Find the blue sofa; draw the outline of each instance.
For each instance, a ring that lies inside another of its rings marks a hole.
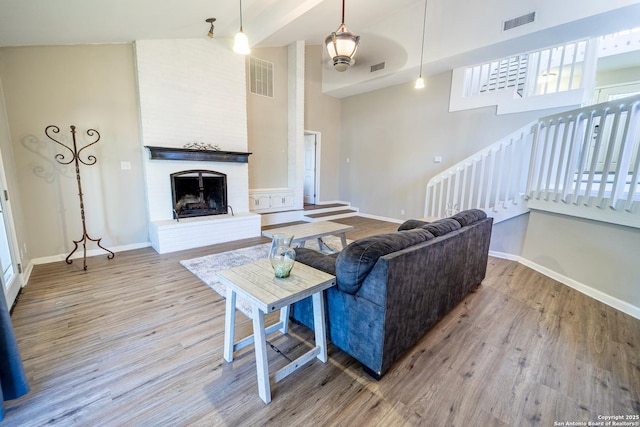
[[[337,284],[325,293],[327,312],[327,337],[332,343],[358,360],[369,374],[378,379],[437,322],[453,308],[485,278],[493,219],[480,210],[467,210],[448,218],[429,223],[417,220],[410,220],[401,225],[397,232],[372,236],[354,241],[338,254],[327,255],[307,248],[296,248],[296,260],[337,276]],[[292,305],[291,319],[313,328],[312,300],[308,298]]]

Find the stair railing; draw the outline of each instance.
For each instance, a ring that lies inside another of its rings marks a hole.
[[[445,217],[461,210],[474,208],[483,209],[496,223],[527,212],[531,208],[640,228],[640,94],[545,117],[526,126],[439,174],[428,182],[425,195],[424,217]]]
[[[536,128],[536,122],[533,122],[468,158],[458,163],[430,180],[426,187],[424,217],[445,217],[462,210],[474,208],[482,209],[497,222],[528,212],[522,198],[526,189],[527,169],[530,163],[533,136],[533,132]]]
[[[527,195],[538,207],[537,201],[571,204],[577,207],[595,207],[632,212],[634,203],[640,201],[640,187],[638,182],[640,165],[640,94],[542,118],[538,123],[529,172]]]
[[[496,105],[498,114],[562,106],[583,105],[590,102],[594,90],[599,38],[592,38],[523,53],[468,67],[453,69],[450,111],[455,111],[486,106]]]

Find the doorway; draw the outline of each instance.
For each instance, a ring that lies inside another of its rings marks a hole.
[[[303,199],[305,205],[314,205],[318,203],[319,197],[319,173],[320,169],[319,164],[320,154],[320,132],[305,131],[304,138],[304,170]]]

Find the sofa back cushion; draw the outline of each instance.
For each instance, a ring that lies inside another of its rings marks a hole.
[[[408,220],[407,220],[398,227],[397,231],[409,230],[412,229],[419,228],[425,225],[429,224],[429,222],[416,219],[410,219]]]
[[[380,257],[388,254],[434,238],[433,234],[423,229],[419,228],[399,232],[376,235],[354,241],[341,251],[336,260],[336,271],[337,285],[339,290],[353,295],[358,291],[364,280]]]
[[[458,230],[462,227],[460,223],[454,219],[448,218],[444,218],[446,219],[441,219],[434,222],[429,223],[421,227],[423,229],[428,231],[436,237],[444,235],[452,231]]]
[[[486,213],[482,210],[478,209],[470,209],[468,210],[462,211],[458,213],[451,216],[451,218],[459,222],[462,227],[466,226],[481,220],[487,217]]]

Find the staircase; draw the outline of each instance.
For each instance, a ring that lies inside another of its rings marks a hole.
[[[303,215],[302,220],[309,222],[328,221],[349,217],[357,216],[359,209],[351,207],[349,203],[334,203],[336,204],[318,205],[305,205],[305,209]]]
[[[498,222],[526,213],[531,208],[640,228],[640,95],[637,95],[545,117],[524,127],[431,179],[426,187],[424,217],[443,217],[464,209],[477,208],[484,210]]]

